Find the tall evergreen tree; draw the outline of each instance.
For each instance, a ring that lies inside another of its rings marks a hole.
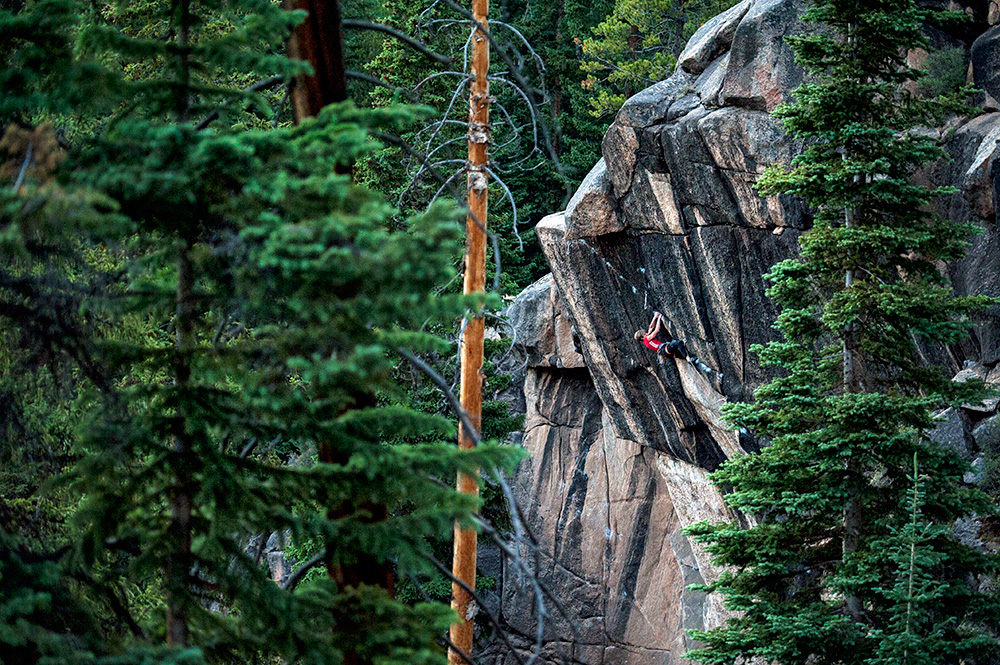
[[[578,40],[582,53],[580,68],[586,75],[581,85],[588,91],[591,116],[602,117],[615,114],[629,97],[669,76],[688,40],[705,21],[736,4],[737,0],[616,0],[610,13],[586,39]]]
[[[913,0],[817,0],[804,16],[825,29],[788,40],[813,79],[796,90],[794,101],[775,110],[790,135],[804,140],[806,148],[790,168],[771,168],[758,183],[763,194],[791,193],[802,197],[815,211],[814,227],[801,237],[801,255],[772,268],[770,294],[782,307],[776,326],[785,339],[755,348],[764,363],[784,369],[783,375],[757,390],[754,404],[730,405],[726,414],[734,425],[752,429],[768,443],[761,453],[732,460],[714,475],[731,506],[755,518],[753,526],[699,524],[689,530],[727,571],[704,589],[724,596],[726,606],[740,613],[725,626],[695,635],[706,644],[688,656],[705,663],[734,663],[752,657],[775,663],[988,663],[997,655],[1000,604],[981,577],[998,573],[997,558],[958,541],[950,527],[956,519],[995,510],[982,492],[962,486],[963,463],[953,451],[928,439],[935,408],[982,399],[982,383],[956,384],[920,360],[916,345],[958,343],[968,333],[968,313],[986,304],[983,298],[954,296],[939,266],[961,257],[967,236],[977,231],[970,223],[954,223],[928,212],[934,197],[955,190],[920,186],[910,180],[914,170],[944,155],[934,138],[914,129],[939,122],[947,112],[964,112],[962,92],[926,100],[910,94],[907,84],[921,77],[902,57],[907,49],[928,48],[922,25],[956,17],[923,9]]]
[[[30,127],[47,118],[76,127],[71,139],[45,146],[59,158],[43,159],[38,140],[7,145],[12,185],[0,188],[0,319],[5,337],[52,350],[46,361],[72,375],[80,403],[68,441],[74,453],[62,486],[74,490],[69,531],[52,547],[0,539],[3,594],[0,651],[30,643],[28,652],[74,660],[65,652],[85,649],[118,662],[246,662],[277,657],[289,662],[402,663],[442,662],[445,651],[436,644],[453,617],[445,604],[403,604],[371,572],[393,567],[399,576],[434,570],[428,536],[448,534],[456,519],[468,523],[476,503],[435,480],[509,461],[514,451],[486,445],[470,453],[456,451],[450,421],[397,406],[393,373],[398,349],[445,351],[449,343],[426,331],[482,305],[482,300],[433,293],[450,278],[462,245],[458,214],[442,205],[393,224],[393,207],[337,170],[378,149],[367,136],[372,129],[394,130],[420,110],[395,106],[375,112],[337,104],[295,127],[272,129],[260,85],[232,86],[243,77],[278,82],[304,71],[304,64],[281,56],[281,41],[301,16],[267,0],[248,2],[170,0],[102,6],[70,0],[37,0],[0,13],[4,121]],[[288,533],[298,543],[326,543],[320,557],[335,574],[283,587],[274,584],[250,543],[271,532]],[[111,634],[68,614],[63,622],[36,616],[73,591],[69,578],[83,584],[82,596],[105,599],[127,631]],[[114,592],[121,585],[144,590],[136,603]],[[0,358],[11,367],[32,361],[26,353]],[[86,641],[60,635],[79,623]],[[388,445],[406,435],[423,443]],[[359,402],[358,395],[387,397]],[[33,568],[46,577],[29,580]]]

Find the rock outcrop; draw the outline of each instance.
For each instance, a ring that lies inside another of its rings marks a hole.
[[[691,648],[685,630],[705,628],[725,613],[715,600],[685,588],[717,574],[707,559],[680,531],[681,526],[701,519],[720,520],[733,517],[706,482],[704,467],[677,463],[674,458],[619,434],[579,353],[558,333],[569,315],[550,275],[526,290],[511,308],[511,318],[527,347],[529,365],[525,381],[526,417],[523,442],[531,456],[515,477],[514,489],[539,546],[521,552],[531,561],[540,581],[568,612],[563,617],[551,600],[545,599],[550,617],[544,621],[544,657],[551,662],[615,663],[673,662],[670,658]],[[513,575],[507,575],[503,587],[502,616],[520,649],[531,650],[538,618],[534,595]],[[705,413],[716,412],[721,398],[697,372],[680,371],[680,385]],[[545,326],[532,322],[536,314],[549,317]]]
[[[576,622],[578,635],[551,604],[542,639],[545,662],[684,664],[683,652],[691,646],[685,629],[713,627],[727,617],[717,600],[685,588],[718,575],[702,549],[680,533],[683,527],[699,520],[735,519],[705,476],[727,459],[756,449],[750,436],[727,430],[718,413],[725,400],[745,400],[771,376],[749,349],[773,338],[774,307],[765,294],[768,268],[798,251],[797,237],[812,223],[809,210],[793,197],[760,198],[752,187],[766,166],[789,163],[800,149],[768,113],[805,79],[783,37],[809,29],[799,20],[806,0],[746,0],[704,25],[692,38],[672,76],[628,100],[605,135],[601,158],[564,211],[545,218],[536,229],[553,274],[526,290],[509,310],[527,359],[525,446],[532,455],[515,477],[516,491],[538,544],[522,553],[536,562],[540,578]],[[972,120],[958,119],[937,132],[953,158],[919,175],[927,182],[952,184],[963,191],[941,202],[940,213],[954,219],[973,219],[985,230],[951,273],[957,292],[1000,295],[1000,245],[995,222],[1000,173],[996,146],[1000,136],[1000,114],[988,113]],[[694,354],[724,374],[721,394],[688,362],[659,364],[632,335],[646,327],[654,309],[663,313]],[[957,373],[967,358],[979,359],[987,372],[1000,361],[1000,308],[984,313],[971,341],[959,349],[926,349],[927,361]],[[514,631],[518,649],[530,650],[538,611],[516,580],[504,578],[501,617]],[[991,414],[973,418],[965,410],[948,421],[974,457],[979,439],[998,438]]]

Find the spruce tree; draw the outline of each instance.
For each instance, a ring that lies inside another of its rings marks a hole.
[[[726,606],[739,613],[724,626],[694,635],[706,645],[688,656],[704,663],[735,663],[753,657],[775,663],[986,663],[997,654],[1000,604],[982,577],[998,573],[996,557],[962,544],[951,531],[954,520],[995,510],[983,493],[961,485],[966,466],[952,450],[928,439],[935,409],[983,398],[982,382],[952,383],[941,369],[922,363],[916,345],[946,345],[962,341],[970,326],[968,314],[987,303],[980,297],[955,297],[939,266],[962,257],[965,238],[977,230],[969,223],[955,223],[930,212],[934,197],[955,192],[912,183],[914,170],[944,156],[935,138],[917,128],[938,123],[946,113],[964,112],[964,90],[947,97],[921,98],[909,92],[922,73],[906,65],[906,50],[929,47],[922,25],[956,17],[920,8],[913,0],[817,0],[804,17],[822,27],[816,34],[788,38],[798,60],[812,77],[794,93],[794,101],[775,110],[788,132],[807,146],[790,168],[771,167],[758,183],[763,195],[800,195],[815,212],[814,227],[802,235],[800,256],[774,266],[769,293],[782,307],[776,325],[784,339],[754,349],[764,363],[783,369],[782,375],[756,391],[754,404],[731,405],[725,413],[734,425],[751,429],[767,443],[761,453],[730,461],[713,476],[731,506],[753,517],[752,526],[698,524],[689,530],[727,571],[703,589],[723,595]]]
[[[87,628],[86,641],[53,637],[59,622],[38,621],[36,644],[54,658],[76,645],[117,662],[255,662],[262,658],[307,663],[419,663],[445,660],[438,642],[453,616],[445,604],[398,602],[381,574],[413,575],[434,570],[429,538],[448,534],[457,519],[469,525],[476,503],[436,479],[491,469],[517,455],[489,444],[469,453],[455,450],[453,423],[400,406],[393,377],[399,349],[446,352],[449,342],[427,332],[483,303],[433,291],[451,278],[462,240],[457,212],[442,205],[399,222],[387,202],[337,169],[377,150],[369,131],[394,131],[424,110],[396,106],[368,112],[345,102],[295,126],[271,128],[269,108],[256,81],[289,79],[306,67],[281,55],[282,39],[303,14],[283,11],[277,3],[171,0],[101,6],[67,0],[40,0],[0,13],[5,91],[3,119],[29,128],[46,119],[69,128],[54,160],[40,161],[34,147],[8,150],[16,186],[0,188],[0,318],[7,336],[28,340],[41,322],[52,322],[44,338],[57,351],[50,360],[74,373],[79,404],[71,439],[74,456],[59,486],[74,491],[69,528],[58,548],[39,553],[47,577],[28,587],[5,575],[4,597],[39,597],[36,587],[66,589],[65,579],[77,579],[81,598],[118,598],[114,612],[127,631]],[[251,543],[272,532],[287,533],[298,545],[325,544],[318,557],[334,573],[284,587],[274,584]],[[5,614],[0,629],[0,649],[21,640],[17,613]],[[2,555],[0,565],[24,568],[21,554]],[[132,588],[132,600],[110,592]]]

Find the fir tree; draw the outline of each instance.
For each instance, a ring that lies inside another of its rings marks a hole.
[[[33,640],[115,657],[115,662],[217,662],[279,657],[287,662],[424,663],[445,660],[437,641],[453,617],[446,605],[399,603],[376,575],[391,569],[404,576],[433,570],[428,537],[449,534],[456,519],[468,524],[476,502],[435,481],[512,460],[515,451],[486,445],[466,454],[455,449],[451,422],[368,397],[399,392],[393,380],[398,348],[443,352],[449,343],[425,331],[437,321],[452,321],[483,302],[433,292],[449,279],[462,243],[457,213],[441,205],[393,224],[393,207],[337,170],[377,150],[369,130],[396,130],[421,110],[396,106],[375,112],[337,104],[295,127],[269,128],[270,111],[257,86],[232,85],[245,79],[290,78],[305,66],[280,54],[281,42],[302,13],[286,12],[273,2],[194,2],[179,0],[99,7],[67,0],[41,0],[0,15],[0,35],[11,36],[1,76],[12,85],[2,108],[5,119],[30,126],[45,118],[70,121],[76,130],[52,164],[38,160],[33,148],[10,154],[10,163],[34,166],[0,194],[0,315],[6,336],[29,340],[42,321],[57,364],[75,374],[81,403],[70,440],[75,458],[61,483],[78,497],[62,547],[45,553],[45,577],[27,585],[4,573],[4,598],[39,598],[71,577],[83,580],[83,596],[119,598],[114,611],[131,631],[58,641],[43,620]],[[289,533],[297,543],[326,543],[320,556],[334,574],[283,588],[273,583],[248,542],[274,531]],[[0,646],[22,643],[17,612],[2,617]],[[104,593],[121,585],[145,590],[140,604]],[[23,558],[3,551],[0,566],[24,571]],[[63,95],[74,81],[95,94]]]
[[[997,573],[997,558],[959,542],[950,530],[954,520],[994,510],[983,493],[960,485],[966,466],[953,451],[927,439],[937,407],[982,399],[982,383],[953,384],[939,368],[927,367],[916,352],[917,344],[953,344],[966,337],[969,312],[986,305],[984,298],[955,297],[938,266],[961,257],[966,237],[977,230],[969,223],[954,223],[928,212],[934,197],[955,191],[912,184],[912,171],[944,155],[936,140],[914,129],[939,122],[947,112],[963,112],[964,91],[926,100],[910,94],[907,83],[921,77],[900,55],[908,49],[928,47],[921,24],[955,18],[904,0],[866,2],[819,0],[804,15],[827,30],[788,39],[798,59],[814,78],[795,91],[795,100],[775,110],[790,135],[804,140],[807,147],[791,168],[771,168],[758,183],[762,193],[800,195],[815,211],[814,227],[802,236],[800,257],[777,264],[770,273],[770,294],[782,307],[776,326],[785,339],[754,349],[764,363],[784,369],[783,375],[757,390],[754,404],[732,405],[726,412],[733,425],[752,429],[768,443],[762,452],[730,461],[713,478],[726,489],[728,505],[755,517],[754,526],[699,524],[689,530],[728,571],[704,589],[724,595],[726,606],[741,613],[725,626],[695,635],[707,645],[688,656],[705,663],[732,663],[754,656],[773,663],[982,663],[997,653],[998,597],[979,588],[978,577]],[[920,462],[919,500],[914,508],[913,459]]]

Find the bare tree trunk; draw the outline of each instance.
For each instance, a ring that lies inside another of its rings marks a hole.
[[[177,413],[174,425],[174,470],[176,478],[169,492],[168,502],[170,514],[168,525],[169,553],[164,559],[164,574],[166,613],[166,641],[169,646],[184,647],[189,646],[189,631],[187,609],[187,590],[192,562],[192,545],[191,522],[193,499],[196,490],[192,471],[192,447],[185,423],[185,413]],[[177,284],[175,298],[175,355],[174,378],[176,391],[183,394],[190,381],[190,363],[189,354],[193,339],[193,268],[190,254],[193,247],[193,240],[185,238],[179,252],[177,262]],[[188,88],[190,81],[189,46],[190,0],[181,0],[175,5],[179,10],[179,22],[177,32],[178,71],[181,87],[177,100],[178,123],[183,124],[189,120],[190,96]]]
[[[489,0],[473,0],[473,16],[478,25],[475,29],[471,67],[470,113],[468,127],[468,188],[467,249],[465,263],[464,294],[484,292],[485,288],[486,231],[488,208],[488,176],[486,170],[490,137],[489,118],[490,93],[487,76],[489,67],[488,14]],[[482,383],[484,317],[478,316],[470,321],[465,329],[461,343],[461,379],[460,394],[462,407],[467,413],[471,425],[481,431]],[[455,648],[449,649],[449,661],[454,665],[463,664],[471,653],[473,644],[473,618],[477,609],[471,594],[458,583],[453,583],[453,607],[459,615],[459,622],[452,625],[449,636]],[[455,525],[453,575],[471,590],[476,588],[476,531]],[[474,477],[459,473],[457,488],[460,493],[478,494],[479,489]],[[459,447],[467,449],[475,446],[475,439],[460,426]]]
[[[311,76],[298,76],[291,86],[290,95],[293,116],[296,123],[307,117],[314,116],[326,105],[347,100],[346,68],[344,62],[344,43],[339,0],[282,0],[286,10],[304,10],[309,12],[305,22],[297,27],[287,41],[288,55],[292,58],[304,60],[312,65],[314,72]]]
[[[191,516],[195,489],[191,469],[193,451],[185,425],[184,413],[176,415],[174,442],[176,480],[169,498],[170,519],[168,528],[172,551],[165,559],[164,568],[166,604],[166,639],[169,646],[186,647],[189,642],[186,590],[192,562]],[[182,393],[189,384],[190,378],[189,355],[193,333],[193,269],[190,254],[193,244],[189,239],[181,248],[177,261],[178,280],[176,296],[175,343],[175,387]]]
[[[863,469],[856,455],[850,455],[845,469],[849,479],[849,495],[843,514],[842,560],[846,560],[856,553],[859,546],[861,526],[860,485]],[[851,393],[858,392],[860,387],[857,346],[857,325],[851,322],[844,332],[843,382],[845,392]],[[854,622],[862,621],[862,608],[860,600],[854,593],[848,593],[845,598],[845,608],[848,615]],[[850,229],[854,224],[854,209],[849,207],[844,210],[845,220],[845,228]],[[855,24],[849,23],[847,30],[847,43],[852,46],[856,45]],[[845,273],[845,290],[850,289],[854,281],[854,270],[848,269]],[[846,161],[850,158],[846,147],[841,157]]]
[[[843,512],[842,559],[846,560],[856,553],[859,545],[861,525],[860,488],[855,483],[859,482],[863,470],[856,455],[851,455],[847,460],[846,472],[849,478],[849,496]],[[851,393],[858,392],[860,388],[856,335],[856,324],[850,323],[843,333],[843,380],[845,392]],[[848,594],[845,598],[845,607],[848,615],[854,622],[862,621],[862,609],[860,600],[855,594]],[[854,223],[854,209],[845,207],[845,228],[850,229]],[[845,290],[852,287],[854,280],[854,270],[848,269],[845,273]],[[842,157],[846,160],[848,156],[845,151]]]
[[[289,37],[286,46],[290,57],[309,61],[314,71],[314,75],[298,77],[290,89],[294,122],[299,123],[304,119],[318,114],[325,105],[348,100],[341,13],[339,0],[282,0],[286,10],[299,9],[307,11],[309,16]],[[346,564],[336,559],[336,543],[327,543],[324,563],[329,577],[341,588],[365,585],[382,586],[391,596],[394,592],[394,575],[391,564],[377,561],[372,556],[360,556],[356,562]],[[328,509],[328,517],[335,520],[361,511],[370,515],[361,522],[367,524],[384,521],[388,514],[386,506],[367,501],[356,504],[351,500]],[[349,455],[324,442],[318,446],[318,456],[321,462],[329,464],[346,464]],[[354,394],[354,408],[375,407],[376,399],[372,392]],[[352,648],[343,651],[343,665],[362,665],[366,662]],[[336,169],[338,173],[351,174],[353,164],[338,164]]]

